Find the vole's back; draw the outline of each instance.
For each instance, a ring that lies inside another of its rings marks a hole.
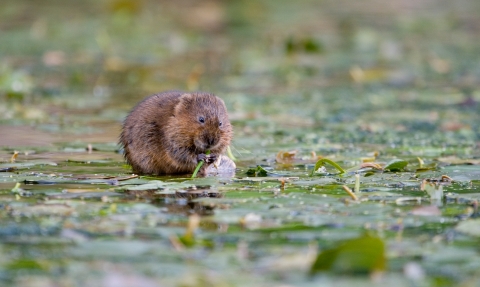
[[[174,91],[157,94],[146,98],[138,104],[134,108],[126,118],[124,122],[122,132],[120,138],[120,142],[124,147],[124,155],[127,161],[132,166],[134,173],[147,174],[158,174],[169,173],[169,158],[165,153],[167,144],[164,126],[168,123],[172,114],[171,112],[178,103],[182,93]]]

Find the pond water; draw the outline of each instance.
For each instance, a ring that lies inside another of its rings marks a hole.
[[[53,0],[29,1],[5,0],[0,13],[0,286],[277,286],[361,286],[478,286],[480,272],[478,201],[480,197],[480,45],[480,4],[473,0],[395,1],[301,1],[151,1],[115,0],[74,2]],[[235,135],[231,148],[238,168],[234,178],[213,177],[192,179],[188,176],[135,176],[124,162],[117,143],[122,121],[132,107],[145,96],[171,89],[210,91],[226,100]],[[328,161],[313,173],[319,159]],[[337,163],[346,172],[341,172],[328,162]]]

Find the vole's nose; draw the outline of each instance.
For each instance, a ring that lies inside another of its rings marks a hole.
[[[205,141],[208,147],[209,148],[215,145],[216,141],[215,137],[208,136],[210,137],[206,137]]]

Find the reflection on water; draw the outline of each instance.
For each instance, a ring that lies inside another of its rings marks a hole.
[[[137,197],[149,199],[154,206],[167,207],[168,213],[188,215],[194,214],[203,215],[212,215],[216,206],[212,205],[208,205],[196,200],[202,198],[222,198],[224,194],[208,186],[203,187],[197,186],[198,187],[183,190],[179,190],[172,194],[159,194],[156,190],[134,191],[128,191],[127,194]]]

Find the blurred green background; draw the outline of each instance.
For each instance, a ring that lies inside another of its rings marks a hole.
[[[16,125],[18,131],[45,131],[51,134],[38,133],[36,137],[6,140],[3,136],[0,145],[34,145],[46,143],[45,137],[68,133],[98,134],[115,128],[134,104],[146,95],[170,89],[211,91],[226,99],[234,120],[259,118],[283,125],[316,126],[322,128],[321,122],[337,118],[355,124],[356,110],[380,103],[376,109],[380,118],[389,117],[381,112],[386,108],[416,101],[436,104],[473,106],[478,100],[478,87],[480,76],[480,2],[471,0],[451,1],[317,1],[307,0],[299,2],[277,0],[150,1],[116,0],[94,1],[24,1],[4,0],[0,13],[0,117],[2,136],[12,131],[5,126]],[[92,138],[98,141],[111,141],[118,128],[107,138]],[[436,99],[421,101],[426,95],[434,95]],[[446,124],[434,121],[432,129]],[[428,105],[421,110],[428,111]]]

